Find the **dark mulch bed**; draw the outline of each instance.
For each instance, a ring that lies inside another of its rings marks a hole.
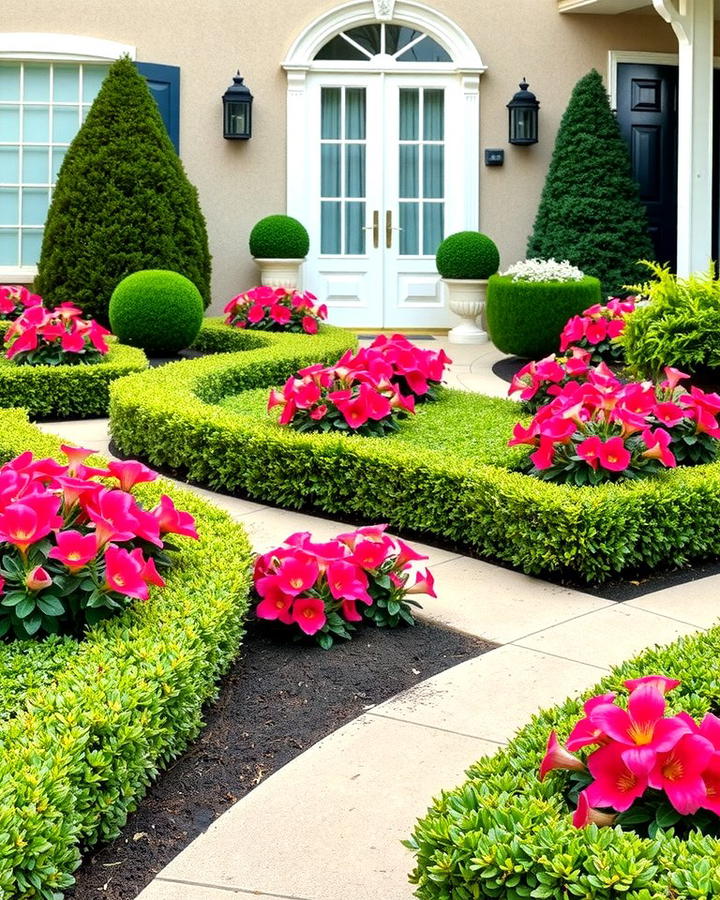
[[[518,371],[530,361],[526,359],[512,356],[501,359],[492,365],[492,371],[496,376],[509,383],[510,383]]]
[[[381,702],[435,674],[492,649],[496,645],[456,632],[425,624],[389,631],[367,627],[357,632],[353,640],[325,652],[313,644],[287,643],[272,627],[251,623],[240,657],[222,684],[219,699],[206,710],[206,728],[188,750],[153,786],[116,840],[92,854],[76,874],[77,886],[66,896],[81,900],[98,897],[110,900],[131,900],[179,852],[242,796],[314,743]]]

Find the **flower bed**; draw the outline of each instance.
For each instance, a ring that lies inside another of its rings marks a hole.
[[[237,653],[247,601],[251,555],[245,532],[225,514],[188,493],[160,482],[137,487],[138,496],[150,506],[165,492],[195,516],[201,541],[183,540],[162,592],[96,627],[83,642],[54,638],[42,643],[0,645],[0,835],[0,896],[55,898],[73,882],[71,874],[80,861],[79,849],[114,837],[154,776],[200,731],[202,704],[214,694],[216,681]],[[0,416],[0,463],[29,448],[38,455],[60,457],[58,440],[40,433],[17,411],[1,411]]]
[[[530,574],[554,574],[597,583],[623,572],[720,556],[720,534],[714,524],[720,513],[720,463],[663,472],[642,482],[582,487],[548,484],[509,469],[520,459],[506,444],[519,410],[513,402],[447,390],[441,402],[424,404],[399,432],[379,439],[340,435],[300,435],[269,420],[266,413],[267,388],[283,383],[293,372],[314,362],[334,363],[353,339],[340,329],[321,328],[319,336],[259,334],[213,324],[204,328],[198,343],[203,349],[256,348],[249,352],[177,363],[121,381],[111,388],[111,425],[114,439],[123,452],[184,472],[190,480],[288,508],[314,507],[325,512],[376,522],[379,515],[394,529],[413,532],[509,563]]]
[[[684,841],[667,828],[658,828],[653,839],[619,828],[589,826],[578,829],[572,823],[572,806],[553,776],[540,781],[537,774],[545,753],[548,734],[553,729],[564,740],[584,712],[580,698],[539,714],[499,754],[483,758],[468,770],[468,781],[453,791],[443,793],[416,828],[409,845],[417,855],[417,866],[411,877],[421,900],[446,900],[451,897],[543,898],[591,897],[595,900],[655,900],[714,897],[720,895],[720,846],[717,840],[694,832]],[[617,668],[582,699],[610,692],[625,693],[624,680],[662,673],[682,682],[667,698],[670,711],[685,711],[698,721],[720,704],[720,692],[715,662],[720,651],[720,626],[706,633],[682,639],[664,648],[650,650]]]

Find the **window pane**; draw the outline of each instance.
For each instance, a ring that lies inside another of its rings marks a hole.
[[[341,88],[322,88],[321,93],[321,137],[324,139],[340,139],[341,136],[340,129]]]
[[[20,68],[19,64],[11,64],[9,65],[0,65],[0,100],[20,100]]]
[[[399,145],[400,163],[399,171],[400,189],[399,196],[403,198],[419,198],[418,148],[418,144],[404,145]]]
[[[338,35],[325,44],[315,56],[315,60],[355,60],[368,61],[368,56],[360,50],[352,45],[340,35]]]
[[[447,62],[451,61],[451,57],[436,41],[427,36],[420,41],[408,50],[397,57],[398,61],[403,62]]]
[[[443,238],[444,226],[444,204],[440,203],[425,203],[423,211],[423,253],[426,255],[435,255],[438,247]]]
[[[49,139],[49,108],[45,106],[43,107],[27,107],[24,109],[23,124],[23,142],[47,143]]]
[[[346,246],[345,250],[346,254],[365,254],[365,232],[363,227],[365,218],[365,203],[353,202],[348,202],[346,205]]]
[[[400,140],[417,140],[419,136],[419,91],[416,89],[400,89]]]
[[[75,107],[66,108],[62,107],[55,107],[53,110],[53,142],[60,143],[69,143],[73,140],[79,128],[79,110]]]
[[[39,260],[42,242],[42,237],[43,233],[42,229],[28,231],[30,230],[23,230],[21,241],[22,245],[21,256],[21,266],[31,266],[36,265]]]
[[[41,189],[25,188],[22,193],[22,225],[43,225],[47,214],[48,206],[48,190],[45,188]]]
[[[372,56],[381,53],[381,26],[378,24],[368,24],[370,25],[361,26],[348,30],[346,33],[349,37],[363,48]]]
[[[48,184],[49,172],[49,148],[36,148],[26,147],[23,153],[23,183],[28,184]]]
[[[386,25],[386,45],[385,52],[393,56],[396,52],[416,38],[420,36],[422,32],[404,26]]]
[[[0,266],[12,266],[14,267],[18,265],[18,230],[0,230]]]
[[[321,197],[339,197],[341,193],[340,144],[323,144],[321,147]]]
[[[424,116],[423,135],[425,140],[444,140],[444,90],[428,89],[424,90]]]
[[[0,183],[15,184],[19,183],[19,149],[16,147],[0,147]]]
[[[419,203],[399,203],[400,221],[400,255],[418,255],[419,251]]]
[[[331,202],[323,201],[321,204],[321,254],[339,254],[341,251],[341,217],[340,210],[341,206],[340,202]]]
[[[84,103],[90,103],[94,100],[107,73],[107,67],[101,66],[83,66],[82,79],[83,84],[82,97]]]
[[[0,225],[4,225],[15,226],[19,224],[19,192],[17,188],[0,188]]]
[[[25,64],[24,69],[24,87],[23,96],[26,101],[39,101],[48,102],[50,99],[50,65]]]
[[[66,148],[54,148],[52,151],[52,159],[51,182],[56,182],[58,174],[64,158],[67,151]]]
[[[346,190],[345,195],[348,197],[365,197],[365,146],[361,144],[348,144],[346,147]]]
[[[444,145],[425,145],[423,152],[423,197],[428,198],[444,198]]]
[[[345,135],[346,139],[365,139],[365,88],[346,88],[346,131]]]
[[[78,102],[79,98],[79,68],[76,66],[68,66],[56,65],[54,69],[53,78],[53,99],[57,102]]]
[[[4,142],[19,142],[20,136],[20,120],[19,107],[13,106],[4,107],[0,105],[0,133]]]

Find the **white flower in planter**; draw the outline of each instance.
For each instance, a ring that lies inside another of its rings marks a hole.
[[[534,258],[520,261],[513,265],[502,274],[506,276],[512,276],[514,281],[539,282],[560,282],[579,281],[584,278],[584,273],[578,268],[570,264],[568,260],[558,261],[553,258],[546,260]]]

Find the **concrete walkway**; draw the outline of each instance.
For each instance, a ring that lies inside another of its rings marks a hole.
[[[549,706],[592,685],[612,666],[652,644],[664,643],[712,624],[717,617],[718,575],[662,591],[620,605],[443,550],[427,548],[438,591],[438,600],[423,599],[425,618],[503,644],[498,649],[454,667],[375,707],[304,752],[241,799],[160,873],[137,900],[221,900],[229,895],[296,900],[408,900],[414,895],[406,877],[414,861],[400,843],[411,831],[416,818],[423,815],[433,795],[462,781],[465,769],[482,755],[496,751],[540,706]],[[327,539],[347,525],[197,490],[245,525],[258,552],[271,548],[293,531],[306,530]],[[492,346],[445,347],[456,362],[448,380],[450,385],[504,397],[508,386],[493,375],[490,366],[500,356]],[[43,429],[107,454],[107,420],[43,424]]]

